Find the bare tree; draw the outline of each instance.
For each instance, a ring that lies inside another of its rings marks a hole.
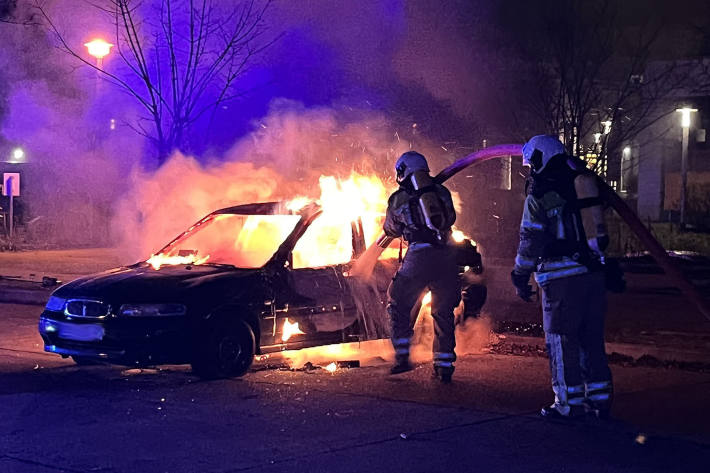
[[[235,85],[255,57],[272,43],[264,38],[266,29],[264,19],[271,0],[246,0],[229,6],[215,0],[155,0],[148,2],[133,0],[108,0],[103,3],[90,4],[107,14],[115,30],[115,46],[124,66],[123,70],[103,68],[88,59],[69,44],[43,3],[36,3],[35,7],[56,37],[62,49],[85,65],[95,69],[106,79],[124,90],[138,102],[144,113],[133,123],[128,124],[133,130],[149,139],[155,146],[160,166],[174,149],[184,149],[188,142],[188,132],[196,121],[225,102],[244,95]]]
[[[28,26],[37,26],[41,24],[40,20],[35,15],[23,9],[19,12],[17,0],[0,0],[0,23],[7,23]]]
[[[12,18],[12,14],[16,7],[16,0],[0,0],[0,21],[8,21]]]
[[[537,38],[528,45],[536,51],[531,88],[535,91],[529,104],[533,114],[543,121],[549,133],[561,136],[570,152],[580,155],[593,150],[598,157],[594,169],[601,174],[607,168],[607,157],[619,151],[623,144],[633,139],[642,131],[668,114],[669,110],[658,106],[661,102],[674,94],[687,83],[690,65],[679,61],[670,61],[656,66],[650,75],[647,70],[654,44],[658,41],[664,25],[662,19],[649,17],[644,24],[633,26],[625,25],[620,19],[619,3],[612,0],[569,0],[562,2],[546,1],[540,15],[542,27],[536,31]]]

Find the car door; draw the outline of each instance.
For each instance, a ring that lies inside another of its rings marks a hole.
[[[351,236],[349,222],[346,228],[340,224],[322,224],[316,219],[295,245],[290,259],[290,263],[285,270],[285,283],[275,298],[275,343],[284,343],[295,347],[352,341],[351,335],[357,320],[357,314],[352,308],[352,303],[346,304],[348,291],[342,274],[346,265],[352,258]],[[342,246],[346,240],[349,247]]]

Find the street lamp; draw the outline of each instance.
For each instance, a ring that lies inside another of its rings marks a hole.
[[[601,123],[603,126],[603,135],[607,135],[611,132],[612,122],[611,120],[605,120],[607,121],[602,121]]]
[[[12,154],[12,159],[14,162],[18,162],[18,163],[23,161],[25,156],[25,153],[23,149],[18,147],[18,148],[13,149]]]
[[[108,55],[113,44],[107,42],[102,39],[98,38],[84,44],[87,48],[90,55],[97,59],[97,68],[101,69],[103,64],[103,58]]]
[[[688,156],[688,148],[689,128],[691,124],[691,113],[697,112],[699,110],[686,107],[675,110],[681,114],[682,140],[681,173],[681,184],[680,207],[680,224],[681,228],[685,228],[686,220],[687,192]]]
[[[625,146],[622,151],[622,154],[620,170],[620,176],[619,187],[622,192],[626,192],[627,190],[626,186],[628,185],[625,178],[625,174],[628,173],[630,167],[631,167],[630,163],[631,155],[631,150],[630,146]]]

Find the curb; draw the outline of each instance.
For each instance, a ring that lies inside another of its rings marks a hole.
[[[41,286],[37,288],[0,286],[0,303],[9,303],[24,304],[44,306],[49,298],[51,293],[57,287],[47,288],[41,288]]]
[[[663,362],[680,363],[695,363],[710,366],[710,350],[688,350],[671,347],[661,347],[651,344],[640,344],[613,342],[606,342],[605,344],[608,355],[616,354],[638,360],[644,357],[649,357],[654,358]],[[539,337],[532,337],[516,335],[503,334],[497,334],[500,339],[500,343],[507,343],[534,347],[539,350],[545,350],[545,343],[543,338]]]

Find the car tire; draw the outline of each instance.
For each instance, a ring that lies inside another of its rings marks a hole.
[[[89,357],[79,356],[71,356],[72,360],[74,361],[76,365],[82,366],[86,366],[97,365],[101,363],[99,362],[94,359]]]
[[[247,323],[240,319],[228,320],[222,318],[208,324],[207,330],[197,338],[192,363],[191,362],[193,373],[204,379],[214,379],[239,377],[245,374],[251,365],[255,354],[255,337],[252,329]]]

